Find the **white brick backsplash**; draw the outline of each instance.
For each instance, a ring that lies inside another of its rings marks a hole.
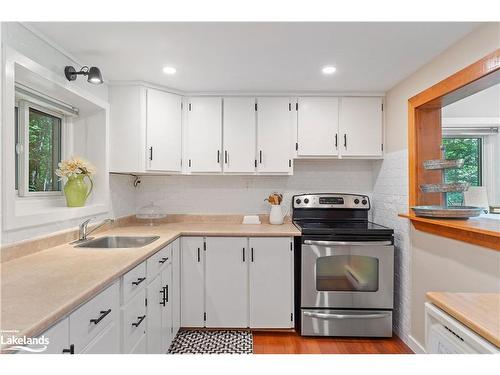
[[[408,178],[407,165],[408,161],[407,150],[397,152],[386,154],[384,159],[377,167],[374,176],[372,217],[375,222],[393,228],[395,233],[395,294],[394,317],[394,329],[404,342],[408,342],[410,331],[410,265],[409,242],[409,224],[407,219],[398,217],[399,213],[408,212]]]

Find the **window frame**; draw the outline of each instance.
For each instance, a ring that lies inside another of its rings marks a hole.
[[[18,144],[21,145],[21,152],[16,151],[18,158],[18,170],[16,171],[18,179],[17,197],[22,198],[59,197],[63,195],[62,183],[59,191],[43,191],[37,192],[29,191],[29,186],[28,182],[29,174],[29,114],[30,108],[60,119],[61,123],[61,138],[60,142],[61,160],[66,159],[68,152],[68,137],[67,116],[62,112],[54,110],[49,105],[45,105],[33,102],[26,98],[16,100],[16,106],[18,109]]]

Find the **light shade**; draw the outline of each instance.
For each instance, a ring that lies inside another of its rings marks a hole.
[[[326,66],[322,68],[323,75],[324,74],[331,74],[335,73],[336,69],[334,66]]]
[[[103,82],[102,76],[100,71],[99,68],[95,67],[91,67],[88,72],[88,76],[87,80],[89,83],[96,84],[102,84]]]

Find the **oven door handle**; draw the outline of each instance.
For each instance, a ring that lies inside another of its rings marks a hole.
[[[366,242],[360,241],[331,241],[309,240],[304,240],[304,244],[308,245],[327,246],[381,246],[392,245],[392,241],[364,241]]]
[[[304,316],[322,319],[374,319],[381,318],[389,316],[389,313],[385,313],[363,314],[336,314],[322,313],[303,311]]]

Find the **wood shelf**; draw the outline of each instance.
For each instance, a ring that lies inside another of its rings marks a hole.
[[[467,220],[453,219],[434,219],[422,217],[418,217],[410,213],[400,213],[400,217],[408,218],[416,229],[429,233],[461,241],[489,248],[500,252],[500,220],[481,217],[471,218]]]

